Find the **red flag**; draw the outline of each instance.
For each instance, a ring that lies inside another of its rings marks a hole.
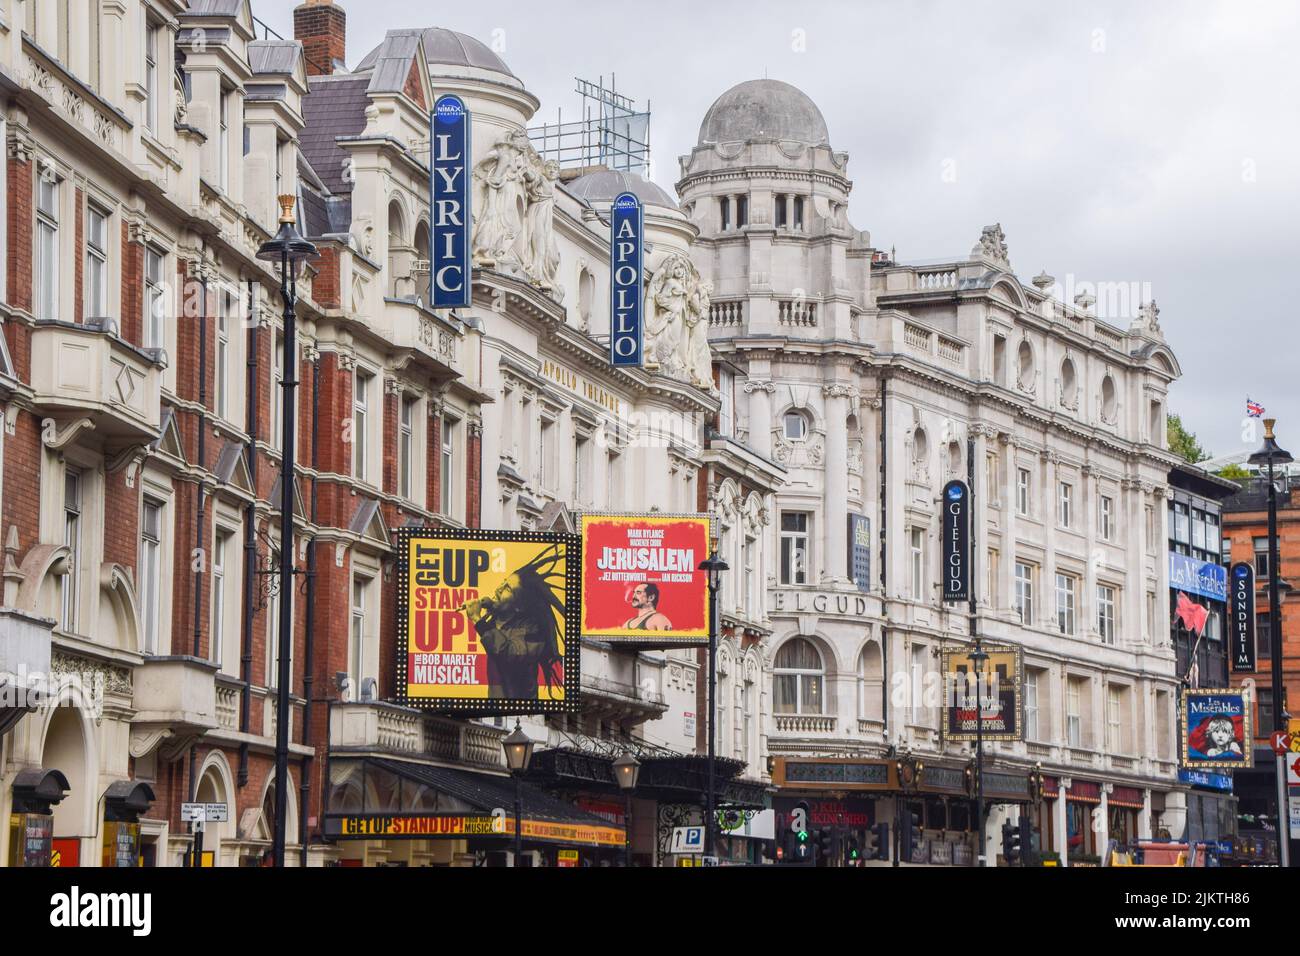
[[[1177,619],[1181,621],[1186,629],[1198,635],[1202,633],[1208,619],[1208,609],[1190,600],[1185,593],[1179,591],[1175,612]]]

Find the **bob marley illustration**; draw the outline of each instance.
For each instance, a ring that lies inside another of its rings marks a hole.
[[[489,696],[493,698],[558,700],[563,698],[564,672],[563,634],[565,609],[563,599],[566,556],[563,546],[554,545],[506,577],[491,596],[477,599],[465,605],[465,613],[474,626],[488,657]]]

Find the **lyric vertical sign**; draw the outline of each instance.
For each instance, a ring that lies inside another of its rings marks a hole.
[[[472,215],[468,168],[471,152],[471,117],[462,100],[454,95],[447,94],[438,98],[431,116],[430,133],[431,165],[431,192],[430,305],[435,309],[466,307],[470,306],[472,290],[470,254]]]
[[[1232,564],[1229,574],[1229,630],[1233,672],[1253,672],[1257,669],[1255,627],[1255,580],[1254,569],[1251,563],[1243,561]]]
[[[944,486],[942,497],[943,518],[941,551],[942,556],[943,601],[948,602],[968,601],[971,597],[970,584],[970,494],[968,485],[963,480],[953,479]]]
[[[643,364],[642,336],[643,306],[643,209],[635,194],[625,192],[616,197],[611,208],[610,268],[611,272],[611,314],[610,359],[613,366],[639,366]]]

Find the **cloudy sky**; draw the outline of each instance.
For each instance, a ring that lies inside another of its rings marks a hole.
[[[338,0],[349,14],[347,63],[354,66],[391,29],[436,25],[471,34],[494,48],[543,104],[536,123],[578,113],[573,78],[617,75],[618,89],[651,107],[652,178],[670,190],[709,104],[734,83],[765,75],[797,85],[821,107],[835,148],[850,153],[851,220],[905,262],[967,253],[986,223],[1002,223],[1014,270],[1026,280],[1044,269],[1063,283],[1106,283],[1157,299],[1162,327],[1184,370],[1170,403],[1214,455],[1240,451],[1247,395],[1278,417],[1282,444],[1300,453],[1300,344],[1295,290],[1300,183],[1300,4],[1294,0],[1043,3],[1011,0],[762,3],[751,0],[662,0],[654,4],[536,2],[430,3],[411,0]],[[254,14],[284,36],[291,36],[293,0],[253,0]]]

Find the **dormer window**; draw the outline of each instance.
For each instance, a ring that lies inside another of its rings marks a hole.
[[[720,221],[720,227],[722,231],[726,231],[730,229],[730,201],[728,197],[724,196],[719,199]]]

